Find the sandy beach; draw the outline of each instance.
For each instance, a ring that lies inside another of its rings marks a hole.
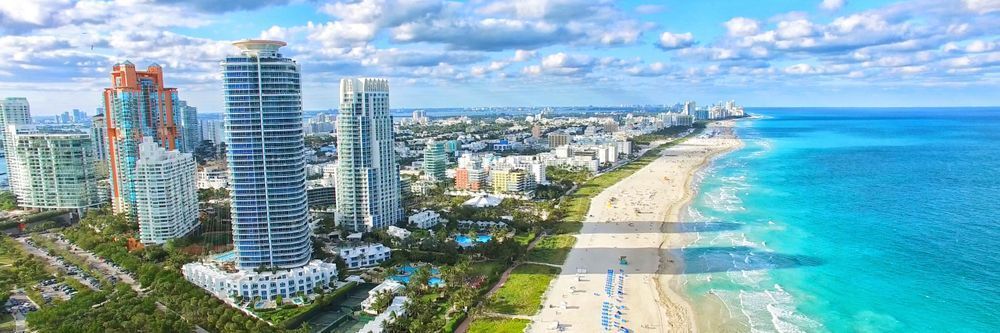
[[[634,174],[605,190],[593,199],[576,244],[562,266],[562,272],[552,283],[546,293],[540,313],[534,316],[528,332],[596,332],[605,331],[618,332],[621,326],[632,332],[695,332],[696,328],[694,313],[684,298],[677,293],[677,275],[684,270],[675,252],[691,242],[692,234],[684,232],[685,225],[677,223],[679,212],[694,197],[692,180],[696,172],[720,154],[742,146],[732,131],[733,120],[712,123],[702,134],[662,151],[660,157]]]

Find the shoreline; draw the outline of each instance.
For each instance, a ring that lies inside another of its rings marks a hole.
[[[682,212],[690,205],[697,194],[699,182],[695,180],[697,174],[725,155],[743,148],[745,144],[735,133],[731,125],[727,129],[729,137],[736,140],[737,144],[707,154],[702,161],[688,170],[685,180],[683,196],[666,207],[662,219],[663,223],[661,229],[665,239],[661,245],[659,277],[656,281],[656,287],[663,297],[669,299],[683,308],[690,326],[689,332],[698,332],[700,328],[704,329],[705,325],[700,320],[715,317],[704,313],[700,315],[694,310],[693,300],[684,293],[682,277],[685,264],[680,251],[692,245],[696,240],[696,236],[689,233],[684,233],[679,229],[680,223],[690,223],[690,221],[681,221]],[[733,123],[738,120],[729,120]],[[721,123],[717,122],[712,125]]]
[[[561,267],[563,272],[552,281],[545,294],[540,312],[534,316],[528,332],[551,332],[553,326],[574,331],[601,326],[599,319],[606,314],[612,326],[622,325],[636,332],[697,332],[696,320],[704,316],[695,316],[692,305],[679,289],[670,286],[678,283],[683,267],[677,251],[690,243],[689,236],[678,232],[676,220],[679,213],[694,197],[694,176],[717,157],[741,147],[742,143],[732,132],[733,120],[711,122],[704,132],[663,150],[655,160],[604,190],[593,198],[574,246]],[[602,308],[615,307],[610,315]]]

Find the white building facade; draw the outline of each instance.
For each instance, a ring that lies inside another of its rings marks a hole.
[[[279,295],[285,298],[290,298],[301,292],[307,294],[311,293],[315,287],[326,287],[337,278],[337,270],[335,264],[314,260],[304,266],[285,270],[257,272],[250,270],[235,272],[227,271],[217,263],[196,263],[183,265],[182,272],[186,279],[203,288],[217,297],[231,303],[235,303],[234,296],[240,296],[247,298],[259,297],[263,299],[273,299]]]
[[[391,249],[379,243],[368,243],[359,245],[345,246],[338,248],[338,253],[345,261],[348,268],[353,269],[375,266],[390,258],[391,254]]]
[[[440,223],[441,219],[441,215],[437,212],[430,210],[426,210],[413,215],[409,216],[408,221],[409,225],[411,225],[421,229],[428,229],[433,227]]]
[[[190,153],[182,153],[176,150],[168,151],[160,146],[151,138],[145,137],[139,147],[140,157],[136,164],[136,204],[140,233],[140,241],[145,244],[162,244],[171,239],[182,237],[198,227],[198,199],[195,178],[196,164]]]
[[[31,124],[32,120],[30,114],[30,106],[27,99],[23,97],[8,97],[0,101],[0,129],[6,129],[8,125],[24,125]],[[0,156],[5,156],[5,139],[3,135],[0,135]]]
[[[348,230],[363,231],[386,227],[404,219],[400,195],[399,168],[393,148],[394,142],[392,119],[389,110],[389,88],[387,80],[372,78],[347,78],[340,82],[340,106],[337,122],[338,139],[337,202],[336,224]]]

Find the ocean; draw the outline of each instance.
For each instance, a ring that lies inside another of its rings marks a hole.
[[[692,245],[681,253],[686,265],[682,289],[698,311],[714,310],[731,319],[716,321],[702,331],[773,332],[995,332],[1000,330],[1000,108],[755,108],[747,111],[762,118],[737,122],[737,132],[746,146],[720,158],[698,174],[697,194],[682,217],[689,221],[706,222]]]

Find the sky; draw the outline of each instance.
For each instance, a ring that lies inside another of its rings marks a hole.
[[[1000,97],[1000,0],[929,0],[899,1],[821,0],[711,1],[511,0],[502,1],[378,0],[331,1],[313,0],[21,0],[0,2],[0,97],[27,96],[35,115],[57,114],[74,108],[94,113],[114,63],[128,60],[143,68],[154,63],[164,66],[166,85],[178,88],[180,97],[204,112],[220,112],[223,102],[219,60],[238,51],[231,42],[252,37],[287,41],[282,53],[301,64],[305,110],[336,108],[339,78],[354,76],[384,77],[390,79],[392,107],[555,106],[669,104],[692,99],[702,105],[733,99],[746,106],[998,106]]]

